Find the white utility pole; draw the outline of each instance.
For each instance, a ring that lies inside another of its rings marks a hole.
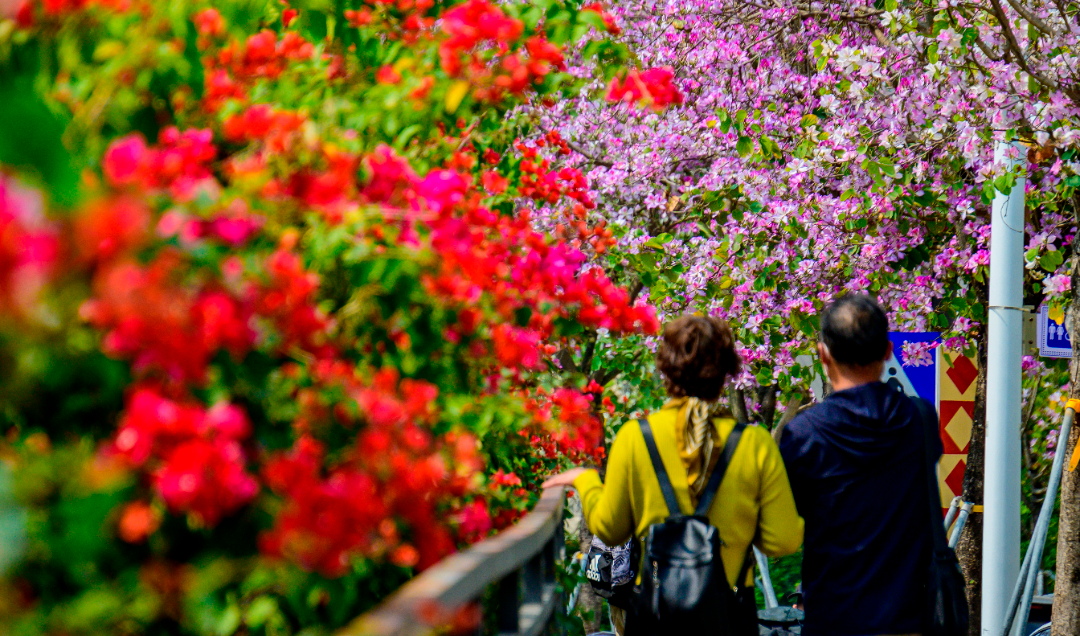
[[[1021,381],[1024,223],[1026,178],[1019,176],[1008,195],[997,192],[992,204],[988,330],[985,454],[981,629],[983,636],[1001,636],[1007,606],[1020,569],[1020,540],[1021,460],[1020,453]],[[996,165],[1012,170],[1026,168],[1026,147],[1015,143],[999,143],[995,150]],[[1018,158],[1012,160],[1007,157],[1011,150]]]

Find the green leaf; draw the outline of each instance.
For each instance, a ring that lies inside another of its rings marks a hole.
[[[1041,268],[1048,272],[1055,272],[1063,262],[1062,252],[1058,251],[1048,251],[1041,256],[1039,260],[1039,264]]]
[[[738,140],[736,146],[736,150],[740,157],[747,157],[753,150],[753,142],[749,137],[741,136]]]

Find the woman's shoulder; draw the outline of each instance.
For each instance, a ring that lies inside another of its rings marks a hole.
[[[770,431],[766,428],[758,424],[749,424],[744,427],[740,444],[745,443],[753,448],[757,451],[763,451],[770,452],[778,449],[777,445]]]
[[[616,434],[616,441],[622,440],[625,444],[632,440],[636,443],[644,444],[644,437],[641,424],[643,420],[647,421],[654,438],[658,440],[658,444],[664,443],[668,437],[674,437],[675,409],[659,409],[641,417],[626,419]]]

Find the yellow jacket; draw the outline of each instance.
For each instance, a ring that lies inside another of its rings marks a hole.
[[[797,512],[787,474],[776,443],[764,428],[748,425],[743,433],[708,516],[724,541],[721,553],[729,582],[733,585],[752,541],[768,556],[781,556],[795,552],[803,540],[804,522]],[[595,470],[589,470],[575,478],[574,485],[582,499],[584,518],[590,530],[608,545],[621,545],[632,535],[643,539],[650,526],[667,518],[668,512],[639,424],[636,420],[623,425],[611,448],[604,484]],[[648,419],[664,465],[684,514],[692,513],[687,476],[678,451],[675,434],[676,408],[666,408],[653,413]],[[714,422],[723,445],[734,428],[735,420],[718,417]]]

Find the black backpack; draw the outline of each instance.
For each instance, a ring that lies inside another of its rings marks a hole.
[[[643,418],[639,424],[670,515],[665,521],[651,526],[644,543],[644,561],[632,619],[627,622],[628,636],[708,633],[717,636],[742,636],[757,633],[756,606],[752,587],[742,586],[750,565],[749,552],[745,560],[735,589],[729,586],[721,556],[722,541],[717,528],[711,525],[707,515],[746,424],[738,422],[727,441],[694,514],[683,515],[656,445],[649,423]]]
[[[925,625],[922,633],[926,636],[965,636],[969,629],[969,609],[966,596],[965,580],[954,551],[948,544],[941,519],[939,487],[935,467],[937,457],[934,451],[938,443],[935,437],[940,434],[938,419],[933,406],[924,399],[914,398],[923,432],[924,450],[923,469],[928,486],[927,497],[931,522],[932,549],[928,575]]]

